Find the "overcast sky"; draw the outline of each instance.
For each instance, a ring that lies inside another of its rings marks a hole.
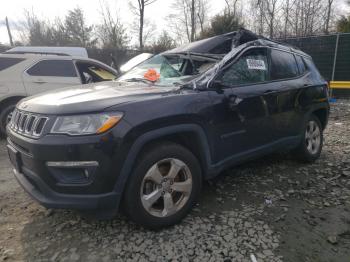
[[[15,29],[15,24],[19,21],[23,20],[24,9],[33,10],[40,18],[51,19],[57,17],[64,17],[68,10],[72,9],[78,6],[83,9],[87,19],[90,24],[96,24],[100,22],[99,5],[99,1],[97,0],[92,1],[84,0],[2,0],[0,11],[0,43],[9,43],[8,36],[4,22],[4,18],[7,16],[12,24],[11,24],[13,32]],[[169,14],[172,0],[159,0],[146,8],[146,17],[156,24],[158,32],[159,31],[165,28],[164,18]],[[131,15],[128,4],[128,0],[106,0],[112,9],[117,9],[120,15],[122,22],[129,26],[132,22],[133,16]],[[225,7],[225,0],[210,0],[211,12],[210,16],[219,12]],[[345,0],[336,0],[343,7],[339,8],[345,12],[346,8],[344,4]],[[20,40],[16,34],[14,33],[14,40]]]

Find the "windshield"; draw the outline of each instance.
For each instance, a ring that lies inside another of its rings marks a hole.
[[[216,63],[216,59],[198,55],[180,54],[167,54],[169,55],[159,54],[145,61],[132,69],[116,80],[119,81],[148,81],[160,86],[168,86],[181,84],[206,71]]]

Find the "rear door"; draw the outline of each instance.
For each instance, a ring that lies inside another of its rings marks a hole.
[[[79,77],[72,61],[73,60],[44,59],[39,61],[23,72],[22,77],[26,90],[28,95],[31,95],[60,88],[81,84]]]
[[[302,69],[299,69],[294,54],[283,50],[271,49],[271,62],[270,78],[273,84],[274,82],[277,89],[275,94],[277,99],[277,105],[276,110],[273,114],[274,116],[275,128],[274,132],[278,140],[284,138],[298,135],[298,131],[297,127],[299,126],[300,115],[298,112],[298,96],[305,83],[302,76]]]

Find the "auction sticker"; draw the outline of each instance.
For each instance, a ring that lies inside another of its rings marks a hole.
[[[246,59],[248,67],[248,69],[259,70],[265,70],[266,72],[266,68],[264,60],[248,59]]]

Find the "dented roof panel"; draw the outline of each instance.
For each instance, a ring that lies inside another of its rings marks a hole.
[[[193,42],[188,44],[165,52],[165,54],[178,53],[186,53],[209,54],[218,54],[225,55],[231,52],[235,48],[239,46],[250,42],[255,45],[266,46],[274,47],[286,50],[295,52],[305,56],[309,56],[308,55],[294,47],[283,44],[258,35],[248,30],[244,29],[240,29],[240,30],[233,32]]]

